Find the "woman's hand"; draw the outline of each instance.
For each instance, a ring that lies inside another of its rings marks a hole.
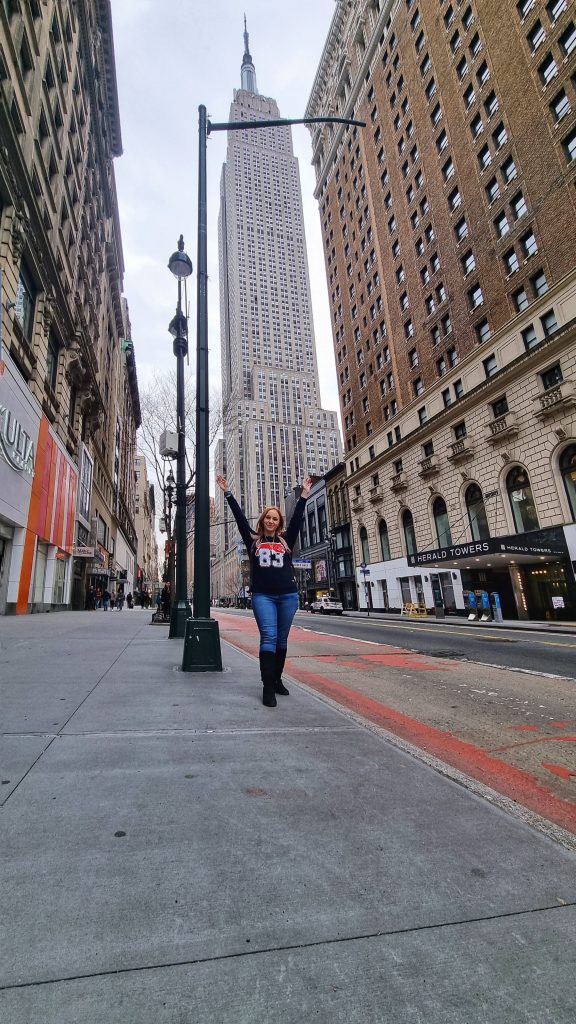
[[[307,498],[313,485],[313,481],[311,477],[307,476],[304,480],[302,486],[301,497]]]
[[[216,476],[216,482],[223,492],[230,490],[228,483],[225,477],[220,474]]]

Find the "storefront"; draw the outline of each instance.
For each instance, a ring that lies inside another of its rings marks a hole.
[[[4,353],[0,381],[0,613],[24,614],[28,612],[54,609],[68,606],[71,577],[70,570],[78,471],[53,431],[8,354]]]
[[[410,565],[424,567],[430,572],[431,578],[445,574],[448,569],[459,569],[464,594],[481,595],[498,595],[498,602],[504,619],[529,619],[539,621],[576,621],[576,583],[564,529],[560,526],[516,535],[493,538],[417,553],[409,557]]]

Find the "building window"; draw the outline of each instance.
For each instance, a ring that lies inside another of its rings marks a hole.
[[[472,105],[475,99],[475,92],[474,87],[472,83],[470,83],[464,92],[463,97],[466,108],[469,109]]]
[[[472,484],[466,489],[465,500],[472,538],[475,541],[485,540],[490,538],[490,534],[482,492],[480,488],[477,484]]]
[[[442,390],[442,398],[444,407],[447,408],[452,404],[452,398],[451,393],[449,388]]]
[[[46,382],[54,393],[56,389],[58,371],[59,349],[60,347],[56,338],[51,330],[48,340],[46,371]]]
[[[534,0],[518,0],[516,7],[521,20],[524,20],[527,15],[534,5]]]
[[[465,276],[474,270],[476,266],[475,258],[472,250],[468,250],[461,258],[462,269]]]
[[[504,211],[494,220],[494,224],[496,231],[497,236],[500,238],[504,237],[510,230],[506,213]]]
[[[546,5],[546,10],[549,18],[552,24],[556,22],[560,16],[566,9],[566,0],[550,0]]]
[[[478,344],[483,344],[490,338],[491,334],[489,323],[487,319],[483,319],[475,325],[475,331]]]
[[[412,513],[408,508],[403,512],[402,521],[405,542],[406,552],[407,555],[415,555],[417,552],[417,548]]]
[[[528,33],[526,38],[533,53],[544,42],[546,35],[544,28],[539,18]]]
[[[516,467],[508,473],[506,480],[506,487],[511,510],[513,516],[516,533],[521,533],[539,529],[539,523],[529,478],[526,470],[521,467]]]
[[[478,161],[481,171],[484,171],[492,162],[492,158],[488,144],[485,144],[481,149],[478,154]]]
[[[28,341],[32,341],[35,304],[37,292],[31,277],[25,265],[22,263],[17,286],[15,308],[15,317]]]
[[[451,156],[445,163],[442,168],[442,174],[445,182],[449,181],[453,177],[455,173],[455,167]]]
[[[423,380],[418,376],[412,383],[413,390],[415,397],[419,396],[423,393],[424,389]]]
[[[458,379],[453,382],[454,393],[457,400],[461,399],[464,395],[464,391],[463,384],[461,379]]]
[[[558,40],[559,46],[564,58],[568,58],[576,48],[576,28],[575,23],[571,22]]]
[[[417,349],[414,347],[408,354],[408,358],[410,367],[413,368],[417,366],[419,362],[418,357]]]
[[[509,410],[507,399],[505,395],[500,398],[491,404],[492,413],[495,420],[507,414]]]
[[[573,129],[571,133],[564,139],[562,143],[566,159],[569,162],[576,160],[576,129]]]
[[[569,503],[573,522],[576,521],[576,445],[573,445],[564,450],[561,456],[559,465]]]
[[[485,190],[489,203],[492,204],[500,195],[500,190],[498,182],[496,178],[497,177],[493,177],[490,182],[486,185]]]
[[[404,323],[404,333],[406,338],[411,338],[414,333],[413,321],[409,320]]]
[[[370,554],[367,530],[364,526],[361,526],[359,535],[362,553],[362,561],[366,564],[370,563]]]
[[[481,286],[477,283],[468,290],[468,299],[470,308],[473,309],[477,308],[482,305],[484,301]]]
[[[522,193],[521,191],[514,196],[511,202],[511,207],[516,221],[527,213],[527,205]]]
[[[379,524],[379,537],[382,561],[390,560],[391,556],[389,538],[387,525],[385,521],[381,520]]]
[[[472,120],[470,124],[470,128],[474,141],[483,131],[483,124],[481,115],[478,112]]]
[[[529,303],[527,294],[525,289],[526,288],[522,287],[513,293],[513,299],[515,310],[518,312],[522,312],[528,307]]]
[[[498,101],[496,95],[493,90],[489,95],[484,102],[484,107],[487,117],[490,118],[498,111],[499,107]]]
[[[428,418],[427,410],[425,406],[418,409],[418,413],[419,425],[423,425],[427,422]]]
[[[433,514],[435,523],[438,545],[441,548],[451,546],[452,542],[451,532],[449,522],[447,509],[445,501],[442,497],[438,497],[434,500],[433,507]]]
[[[525,257],[528,258],[533,255],[538,251],[538,247],[534,233],[531,229],[521,237],[520,241]]]
[[[530,323],[521,333],[521,334],[525,349],[528,351],[535,347],[539,344],[534,326]]]
[[[515,273],[519,270],[519,261],[515,250],[512,248],[505,253],[503,257],[507,275],[511,275]]]
[[[454,228],[454,232],[458,243],[468,236],[468,226],[465,218],[461,218],[457,223]]]
[[[555,364],[540,375],[544,391],[549,390],[563,381],[563,376],[560,364]]]
[[[542,270],[530,278],[530,281],[535,297],[543,296],[548,290],[548,284],[544,273]]]
[[[505,184],[508,184],[517,177],[517,169],[513,157],[511,156],[501,165],[501,172]]]
[[[447,132],[444,128],[436,140],[436,147],[439,154],[443,152],[447,148],[448,144]]]
[[[556,62],[551,53],[549,53],[539,67],[538,71],[541,82],[543,86],[547,86],[557,74],[557,67]]]
[[[483,360],[483,365],[486,378],[491,378],[497,374],[498,370],[497,360],[495,354],[491,354],[490,356]]]
[[[541,318],[541,324],[545,337],[547,337],[554,333],[558,330],[558,325],[555,317],[554,310],[548,310]]]
[[[557,123],[570,112],[571,107],[569,99],[564,89],[562,89],[556,96],[549,106],[555,122]]]

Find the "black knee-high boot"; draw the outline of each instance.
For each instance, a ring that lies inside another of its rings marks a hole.
[[[268,707],[276,707],[277,703],[275,695],[275,681],[276,677],[275,666],[276,652],[260,651],[259,657],[261,676],[263,687],[263,704]]]
[[[287,653],[286,649],[277,649],[275,655],[275,690],[276,694],[285,695],[289,695],[289,691],[282,681],[282,674],[284,667]]]

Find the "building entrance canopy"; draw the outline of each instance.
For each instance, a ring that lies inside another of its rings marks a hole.
[[[457,568],[479,568],[486,566],[532,563],[538,560],[556,560],[568,557],[568,551],[563,531],[560,527],[526,533],[468,542],[422,552],[407,556],[409,565],[433,569],[446,567]]]

